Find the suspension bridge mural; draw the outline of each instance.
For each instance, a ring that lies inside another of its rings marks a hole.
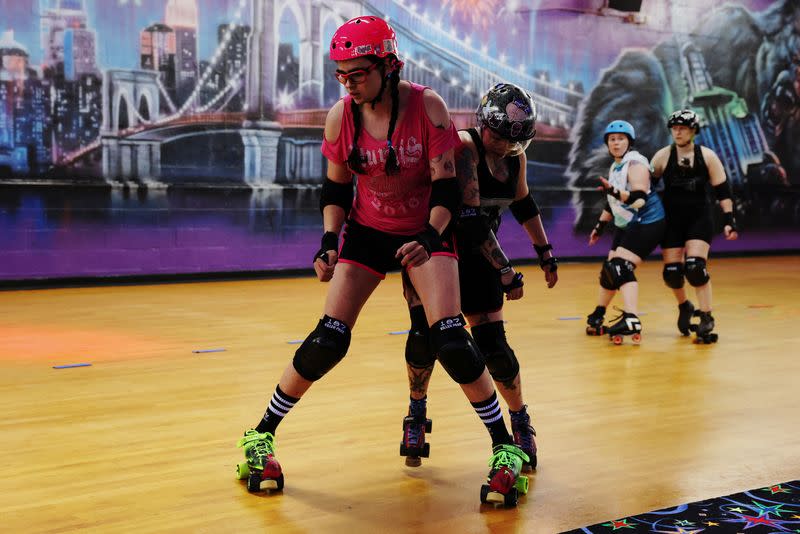
[[[327,57],[327,43],[336,27],[353,16],[371,14],[388,18],[397,32],[406,78],[432,87],[446,100],[457,126],[470,127],[479,96],[497,81],[511,81],[531,91],[539,109],[537,135],[529,152],[528,180],[542,209],[550,237],[562,257],[601,253],[585,246],[586,234],[602,206],[595,179],[609,166],[600,131],[614,117],[632,121],[640,133],[639,151],[649,156],[670,141],[663,119],[674,108],[692,106],[703,118],[701,141],[721,155],[735,190],[743,231],[739,242],[718,242],[714,250],[800,249],[800,194],[800,3],[796,1],[646,0],[638,12],[615,11],[602,0],[445,0],[435,3],[413,0],[0,0],[0,278],[11,279],[307,268],[318,245],[321,219],[316,205],[325,166],[320,147],[326,110],[344,94]],[[530,245],[513,223],[500,230],[511,257],[531,258]]]

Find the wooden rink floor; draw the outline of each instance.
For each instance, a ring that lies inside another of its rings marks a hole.
[[[403,356],[405,336],[387,334],[409,328],[398,274],[391,274],[369,301],[356,327],[349,355],[302,399],[277,431],[277,456],[284,468],[286,487],[281,494],[249,494],[233,473],[242,452],[234,446],[244,430],[256,424],[297,344],[316,326],[327,286],[309,278],[0,292],[0,386],[5,414],[0,423],[0,532],[497,532],[552,533],[651,510],[800,478],[800,256],[710,260],[719,344],[702,346],[680,337],[675,326],[677,304],[661,280],[661,262],[651,260],[637,271],[644,333],[642,346],[612,346],[607,339],[584,336],[585,317],[595,306],[598,264],[562,264],[557,288],[547,291],[539,267],[524,267],[526,297],[506,306],[508,338],[521,362],[524,391],[538,434],[540,468],[531,477],[530,490],[515,509],[493,508],[478,502],[490,450],[488,435],[457,385],[437,366],[429,393],[431,457],[418,468],[406,468],[398,450],[408,396]],[[58,370],[51,366],[83,362],[93,366]],[[195,354],[193,350],[225,348],[224,352]]]

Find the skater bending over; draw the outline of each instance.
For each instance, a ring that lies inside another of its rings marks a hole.
[[[537,463],[535,435],[523,398],[519,362],[506,337],[503,316],[503,299],[516,300],[523,297],[523,275],[515,271],[496,238],[502,214],[507,208],[527,232],[538,255],[547,286],[551,288],[558,282],[557,264],[543,226],[538,207],[529,190],[526,175],[527,160],[524,153],[535,133],[536,109],[531,95],[513,84],[500,83],[491,88],[481,100],[476,113],[478,127],[459,131],[461,145],[456,151],[456,172],[462,191],[461,215],[456,231],[458,249],[461,308],[471,327],[471,333],[501,394],[508,404],[514,441],[529,457],[522,468],[527,472],[535,468]],[[426,416],[427,391],[435,360],[428,346],[429,335],[423,306],[409,281],[404,276],[404,294],[409,304],[411,326],[406,346],[406,359],[410,393],[410,406],[405,421],[402,451],[408,466],[418,466],[430,450],[424,434],[432,428]]]
[[[484,423],[498,452],[492,457],[491,483],[506,495],[515,485],[514,462],[504,450],[512,443],[489,374],[460,312],[456,258],[450,224],[461,205],[452,152],[459,139],[443,100],[430,89],[399,78],[403,64],[398,55],[395,33],[383,19],[364,15],[348,21],[336,30],[329,47],[330,58],[336,62],[336,76],[348,92],[327,114],[322,151],[329,162],[321,196],[324,227],[321,247],[314,259],[314,268],[321,282],[331,281],[322,317],[288,364],[259,423],[240,440],[247,462],[242,470],[248,473],[248,489],[283,488],[283,475],[275,456],[275,435],[278,425],[312,385],[330,371],[347,354],[352,332],[363,305],[389,270],[404,269],[419,292],[429,323],[432,350],[450,376],[457,382]],[[357,195],[353,195],[353,175],[357,175]],[[338,237],[343,226],[341,247]]]
[[[655,248],[661,240],[665,226],[663,206],[657,194],[651,189],[649,163],[646,158],[632,149],[636,137],[632,124],[622,120],[614,120],[605,128],[604,141],[614,161],[610,167],[608,179],[600,177],[601,185],[607,196],[607,204],[590,236],[589,245],[595,245],[606,225],[613,220],[616,231],[610,251],[601,269],[598,303],[594,311],[588,316],[586,332],[590,335],[600,335],[607,333],[615,344],[621,343],[624,336],[631,336],[635,344],[641,340],[642,325],[638,317],[638,284],[634,271]],[[606,310],[617,290],[623,295],[623,311],[614,324],[606,327],[603,323]]]
[[[713,333],[714,319],[711,314],[712,306],[712,292],[707,263],[713,232],[712,210],[714,206],[710,193],[712,189],[723,213],[725,239],[734,241],[738,237],[734,215],[734,204],[724,168],[718,156],[709,148],[695,143],[694,139],[700,130],[699,119],[694,111],[686,109],[674,112],[666,122],[675,143],[659,150],[653,158],[654,177],[664,179],[663,201],[666,214],[667,227],[661,244],[664,264],[663,277],[665,284],[672,289],[678,303],[678,330],[686,337],[695,329],[698,342],[716,342],[717,334]],[[699,310],[688,300],[684,286],[686,281],[695,288]],[[691,325],[692,315],[699,316],[699,324]]]

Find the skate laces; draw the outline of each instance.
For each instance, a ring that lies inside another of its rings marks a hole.
[[[501,467],[507,467],[513,471],[515,464],[515,458],[521,458],[526,462],[530,460],[527,454],[518,447],[513,445],[502,445],[496,450],[495,450],[488,463],[489,467],[493,469],[497,469]]]
[[[517,444],[524,452],[534,452],[536,448],[534,437],[536,434],[535,430],[530,424],[530,419],[526,414],[525,418],[515,421],[512,415],[512,428],[516,442],[518,440]]]
[[[249,443],[254,442],[249,451],[252,455],[265,457],[270,456],[274,456],[274,436],[270,433],[259,433],[254,430],[249,430],[245,432],[245,436],[240,440],[238,445],[241,447],[246,445]]]

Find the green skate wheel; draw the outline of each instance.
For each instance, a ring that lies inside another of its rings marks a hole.
[[[527,494],[529,487],[529,480],[527,476],[521,476],[516,479],[515,486],[519,493],[523,494]]]
[[[247,462],[241,462],[237,464],[236,472],[238,480],[243,480],[249,477],[250,471]]]

